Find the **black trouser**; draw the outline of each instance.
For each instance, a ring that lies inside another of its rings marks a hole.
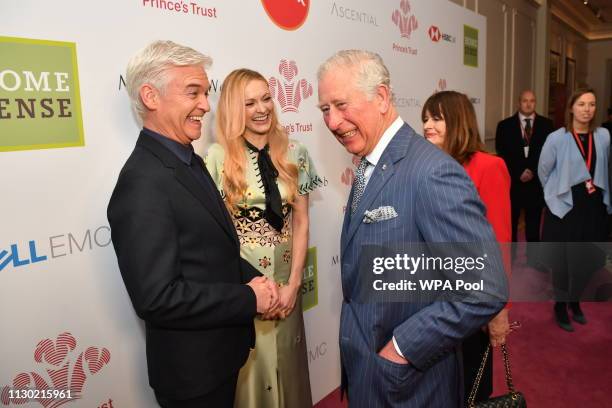
[[[540,226],[543,207],[543,202],[537,197],[531,197],[521,192],[517,192],[511,191],[511,198],[512,220],[512,241],[517,242],[517,231],[521,210],[525,209],[525,233],[527,242],[540,242]]]
[[[219,408],[232,408],[234,403],[235,394],[238,372],[224,382],[218,385],[215,389],[204,395],[194,398],[186,400],[178,400],[165,397],[156,392],[155,393],[157,401],[162,408],[206,408],[210,407]]]

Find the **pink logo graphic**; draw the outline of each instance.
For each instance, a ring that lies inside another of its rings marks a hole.
[[[341,177],[341,182],[347,186],[351,186],[354,180],[355,175],[354,170],[348,167],[342,172]],[[360,160],[359,156],[354,155],[352,158],[352,162],[355,167],[359,165],[361,158]]]
[[[307,80],[301,79],[296,82],[294,80],[298,73],[298,69],[295,61],[289,61],[283,58],[279,64],[278,70],[282,77],[280,80],[274,77],[269,78],[270,91],[272,95],[280,104],[282,112],[297,112],[301,101],[313,95],[313,87]]]
[[[447,83],[446,79],[442,78],[440,78],[438,82],[437,88],[434,91],[434,93],[442,91],[445,91],[447,88]]]
[[[441,33],[438,27],[433,25],[429,27],[428,34],[430,38],[433,42],[439,42],[441,38]]]
[[[0,392],[0,401],[3,406],[13,405],[22,405],[28,402],[37,402],[45,408],[55,408],[81,398],[84,385],[88,377],[96,374],[106,365],[110,362],[110,352],[107,348],[89,347],[78,355],[76,359],[72,359],[77,343],[74,337],[68,331],[58,335],[55,341],[48,339],[41,340],[37,345],[34,354],[34,360],[42,365],[48,378],[38,372],[20,373],[14,377],[12,386],[4,386]],[[49,390],[65,391],[60,398],[49,397],[50,393],[46,395],[41,394],[32,398],[15,398],[14,391],[27,389],[36,391]],[[69,397],[64,393],[70,391]]]
[[[410,5],[408,0],[400,0],[400,9],[394,11],[392,15],[392,19],[393,23],[399,27],[402,38],[403,37],[410,39],[411,33],[418,28],[418,22],[415,16],[410,14]]]
[[[342,172],[341,179],[342,183],[348,186],[352,185],[354,178],[354,172],[351,168],[346,168],[343,173]]]

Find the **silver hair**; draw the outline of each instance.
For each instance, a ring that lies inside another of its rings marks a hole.
[[[323,63],[319,68],[317,74],[319,82],[329,70],[337,68],[343,68],[356,69],[357,76],[356,80],[356,84],[366,95],[370,100],[376,93],[376,88],[381,84],[385,85],[391,89],[389,72],[382,59],[379,54],[370,51],[353,49],[351,50],[342,50],[337,52]]]
[[[201,66],[207,69],[212,63],[212,58],[201,53],[191,48],[169,41],[155,41],[148,45],[133,56],[128,63],[126,71],[126,87],[131,103],[132,108],[137,117],[143,120],[146,109],[140,98],[140,88],[145,84],[149,84],[153,86],[163,93],[168,81],[167,70],[173,67],[180,66]]]

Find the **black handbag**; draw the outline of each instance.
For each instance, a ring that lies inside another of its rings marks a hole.
[[[507,349],[505,344],[500,346],[503,354],[506,382],[509,393],[499,396],[490,398],[485,401],[477,403],[474,402],[483,373],[483,372],[491,347],[490,345],[487,347],[470,393],[467,404],[468,408],[526,408],[527,406],[524,396],[521,392],[515,390],[512,380],[512,377]]]

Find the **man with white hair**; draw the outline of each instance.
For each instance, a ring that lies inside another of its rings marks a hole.
[[[181,408],[202,407],[232,407],[238,373],[255,342],[253,323],[254,315],[272,310],[278,303],[277,288],[240,257],[239,241],[224,204],[202,160],[193,150],[191,143],[200,137],[203,117],[210,109],[207,97],[210,85],[205,70],[212,60],[193,49],[168,41],[155,41],[137,53],[128,63],[126,82],[133,109],[143,124],[136,146],[122,169],[108,207],[108,217],[112,231],[112,239],[125,285],[137,315],[145,321],[146,348],[149,382],[160,406]]]
[[[391,301],[375,302],[361,299],[359,289],[368,278],[364,272],[362,254],[372,247],[390,249],[425,242],[471,243],[496,242],[493,232],[484,215],[484,209],[468,176],[456,161],[419,135],[400,118],[393,104],[389,73],[380,56],[374,53],[358,50],[339,51],[320,66],[318,74],[319,105],[326,125],[347,151],[361,158],[346,209],[341,239],[341,271],[343,294],[340,328],[340,343],[342,370],[342,389],[348,391],[349,405],[358,407],[459,407],[463,405],[463,388],[459,348],[462,340],[487,323],[504,306],[502,301],[479,303],[438,301],[414,302]],[[505,281],[502,269],[499,265],[481,276],[487,286],[494,287]]]

